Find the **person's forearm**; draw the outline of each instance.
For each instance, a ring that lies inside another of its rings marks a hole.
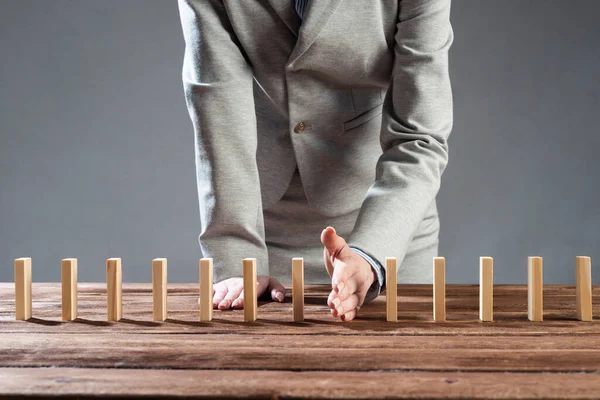
[[[452,97],[448,69],[448,51],[453,41],[453,32],[449,20],[450,0],[403,0],[397,26],[394,64],[392,81],[384,101],[380,139],[383,153],[377,162],[375,183],[369,188],[353,229],[347,240],[349,244],[370,253],[376,259],[383,260],[387,257],[396,257],[401,264],[412,239],[427,210],[439,191],[441,176],[448,162],[448,139],[452,126]]]
[[[263,219],[258,169],[256,160],[257,132],[253,93],[253,74],[239,47],[222,1],[212,0],[179,0],[179,6],[183,32],[186,45],[182,75],[188,109],[195,133],[195,154],[200,216],[200,230],[199,241],[203,257],[212,257],[214,261],[215,281],[241,275],[241,263],[243,258],[257,258],[257,271],[259,275],[269,275],[268,258],[264,237]]]

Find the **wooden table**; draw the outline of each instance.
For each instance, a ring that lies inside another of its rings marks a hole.
[[[308,286],[306,293],[306,323],[292,323],[290,294],[284,304],[259,303],[259,322],[243,323],[243,311],[215,311],[212,323],[198,322],[197,285],[169,285],[169,319],[163,323],[151,321],[151,286],[147,284],[124,284],[123,321],[106,323],[105,284],[79,284],[79,319],[73,322],[61,322],[60,284],[33,284],[33,319],[26,322],[14,320],[14,285],[0,283],[0,396],[69,397],[120,397],[125,396],[291,398],[297,397],[340,398],[394,397],[403,398],[600,398],[600,323],[576,321],[574,286],[544,286],[544,323],[527,321],[527,286],[495,286],[495,322],[478,322],[478,285],[447,285],[447,323],[432,322],[432,289],[430,285],[399,285],[399,322],[386,323],[384,296],[362,308],[359,319],[346,323],[336,321],[329,313],[325,301],[328,291],[326,286]],[[600,318],[600,287],[594,287],[594,318]]]

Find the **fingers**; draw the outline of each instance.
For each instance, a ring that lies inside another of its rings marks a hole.
[[[349,279],[345,285],[341,283],[337,286],[342,288],[338,293],[334,290],[331,291],[328,297],[327,303],[330,308],[335,308],[348,299],[357,292],[357,287],[358,283],[357,283],[356,279]],[[337,299],[336,304],[333,304],[334,299]],[[360,292],[359,294],[359,301],[360,299]]]
[[[351,278],[359,271],[358,264],[355,263],[355,252],[349,248],[345,239],[338,235],[333,227],[328,226],[321,232],[321,241],[324,246],[323,256],[326,269],[332,280],[332,290],[339,294],[341,303],[357,290],[358,282],[351,282]],[[331,302],[336,297],[330,297]]]
[[[286,291],[282,284],[274,278],[266,277],[257,277],[257,297],[260,297],[265,291],[269,291],[273,300],[281,302],[284,300]],[[231,301],[231,307],[236,309],[240,309],[244,307],[244,290],[242,289],[238,296]]]
[[[333,290],[332,290],[329,295],[328,297],[327,304],[330,308],[334,308],[333,304],[333,300],[337,297],[337,293]]]
[[[239,309],[244,307],[244,301],[243,278],[236,277],[224,280],[214,285],[213,290],[213,308],[217,308],[221,310],[225,310],[231,308],[235,308]],[[273,299],[280,302],[284,301],[286,290],[280,282],[273,278],[266,276],[259,276],[257,279],[257,297],[259,297],[268,289]]]
[[[332,314],[336,317],[340,317],[356,309],[359,305],[360,298],[358,294],[354,294],[344,301],[340,301],[337,297],[333,299],[332,304],[334,307],[332,310]]]
[[[348,280],[340,282],[338,285],[338,289],[337,296],[342,302],[346,300],[353,294],[357,292],[358,284],[357,279],[354,279],[352,275]]]
[[[236,282],[228,286],[228,290],[226,295],[222,301],[218,305],[218,309],[223,310],[228,309],[236,298],[238,298],[243,288],[242,283]]]
[[[343,291],[345,285],[348,284],[348,280],[357,272],[357,269],[349,267],[348,264],[342,263],[335,267],[333,272],[332,279],[332,289],[338,293]]]
[[[274,278],[270,278],[268,286],[268,290],[269,290],[271,294],[271,298],[275,301],[282,302],[284,301],[286,291],[285,289],[278,280]]]
[[[357,308],[341,316],[340,319],[345,322],[348,322],[352,320],[356,317],[358,310],[358,308]]]
[[[227,285],[222,282],[218,282],[214,287],[213,304],[213,308],[217,308],[219,304],[225,297],[228,291],[227,286]]]
[[[242,288],[242,290],[237,298],[232,301],[231,307],[236,309],[240,309],[244,307],[244,291]]]

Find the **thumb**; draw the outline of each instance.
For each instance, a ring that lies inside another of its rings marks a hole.
[[[334,228],[329,226],[322,231],[321,236],[321,240],[324,246],[332,260],[338,258],[340,254],[343,250],[347,248],[347,243],[342,237],[338,236]]]

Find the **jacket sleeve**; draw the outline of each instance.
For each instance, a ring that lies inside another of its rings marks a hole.
[[[376,164],[376,180],[367,192],[354,228],[347,240],[348,244],[367,252],[385,266],[385,257],[397,257],[399,266],[405,256],[409,245],[429,207],[439,191],[441,176],[448,162],[448,140],[453,124],[453,108],[448,66],[448,52],[453,40],[453,31],[449,20],[450,0],[401,0],[395,36],[393,74],[384,102],[380,139],[383,152]]]
[[[253,72],[229,20],[226,8],[221,0],[179,0],[179,8],[185,45],[182,77],[187,106],[195,134],[195,157],[200,217],[199,243],[203,257],[213,257],[214,279],[218,281],[235,276],[242,276],[242,258],[256,258],[258,275],[269,275],[268,258],[264,237],[264,227],[258,169],[256,160],[257,140],[257,129],[253,93]]]

